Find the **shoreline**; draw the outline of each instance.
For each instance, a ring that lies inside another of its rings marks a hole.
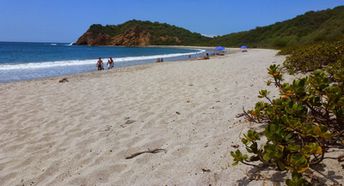
[[[29,80],[39,79],[53,77],[58,77],[66,75],[76,74],[88,72],[93,72],[97,70],[93,67],[97,60],[97,58],[92,59],[76,60],[69,60],[68,59],[62,60],[52,61],[32,62],[8,64],[0,64],[0,72],[4,72],[1,77],[0,83],[6,83]],[[186,59],[188,55],[192,55],[192,58],[197,58],[206,52],[198,49],[190,49],[172,50],[171,51],[167,48],[162,48],[160,52],[161,54],[149,54],[149,49],[147,55],[145,55],[145,52],[141,52],[141,56],[136,56],[133,54],[115,58],[115,68],[119,68],[138,65],[144,64],[153,63],[158,59],[163,58],[167,61],[176,61]],[[106,62],[107,57],[102,57]],[[140,52],[140,49],[133,50]],[[117,50],[114,49],[116,53]],[[106,63],[103,64],[106,66]]]
[[[186,62],[190,61],[194,61],[203,60],[201,59],[191,59],[187,60],[181,60],[162,62],[156,62],[144,64],[128,66],[124,67],[115,68],[108,70],[108,69],[100,71],[95,70],[90,72],[84,72],[72,74],[68,74],[59,76],[46,77],[34,79],[24,80],[22,80],[7,82],[0,83],[0,86],[3,85],[23,83],[27,82],[44,81],[48,81],[52,80],[56,81],[60,80],[64,78],[78,78],[90,76],[108,74],[118,73],[123,72],[136,71],[136,70],[148,68],[156,65],[170,63]],[[221,56],[216,56],[219,57]]]
[[[6,82],[0,82],[0,84],[7,84],[12,83],[25,82],[38,80],[55,79],[61,78],[64,77],[70,77],[70,76],[86,74],[91,73],[100,73],[95,69],[94,71],[86,72],[78,72],[70,74],[61,75],[45,77],[35,78],[31,79],[15,80],[10,81]],[[197,48],[190,46],[169,46],[171,47],[163,46],[153,46],[153,45],[146,48],[152,47],[150,48],[178,48],[183,49],[202,50],[207,50],[214,49],[211,47],[195,47]],[[201,60],[197,56],[191,59],[174,59],[170,61],[166,61],[165,63],[176,62],[184,61]],[[152,64],[157,63],[155,62],[149,62],[145,64],[131,65],[122,67],[118,67],[112,70],[118,69],[127,68],[138,66]],[[226,55],[233,53],[231,48],[231,52]],[[217,56],[212,56],[212,58],[216,57]],[[236,48],[232,48],[235,50],[236,52]],[[103,71],[107,71],[109,70],[105,70]]]

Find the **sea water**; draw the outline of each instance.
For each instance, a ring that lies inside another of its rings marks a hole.
[[[0,83],[15,81],[36,79],[41,78],[59,76],[70,74],[95,71],[97,59],[101,56],[105,65],[109,57],[113,57],[114,61],[114,67],[117,68],[135,65],[151,63],[155,62],[158,58],[162,58],[167,62],[197,57],[204,55],[204,50],[173,48],[156,48],[114,47],[96,47],[71,45],[70,43],[33,43],[11,42],[0,42]]]

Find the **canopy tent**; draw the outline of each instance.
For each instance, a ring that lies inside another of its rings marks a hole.
[[[244,45],[240,47],[241,51],[243,52],[247,52],[248,47]]]
[[[225,51],[225,47],[221,46],[218,46],[214,48],[216,49],[214,50],[219,51]]]
[[[213,54],[218,55],[225,55],[225,47],[221,46],[217,46],[216,48],[215,46],[215,53]]]

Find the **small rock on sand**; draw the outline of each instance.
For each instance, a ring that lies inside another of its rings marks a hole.
[[[127,124],[131,124],[137,121],[134,120],[128,120],[124,123]]]

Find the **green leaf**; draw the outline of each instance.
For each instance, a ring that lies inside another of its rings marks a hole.
[[[247,160],[248,158],[249,157],[245,154],[242,154],[240,150],[235,150],[237,151],[231,151],[231,155],[234,159],[234,161],[233,165],[237,165],[239,162],[243,162]]]
[[[289,186],[311,186],[311,185],[308,181],[303,178],[301,174],[297,173],[293,172],[295,173],[292,173],[292,179],[287,179],[286,184]]]

